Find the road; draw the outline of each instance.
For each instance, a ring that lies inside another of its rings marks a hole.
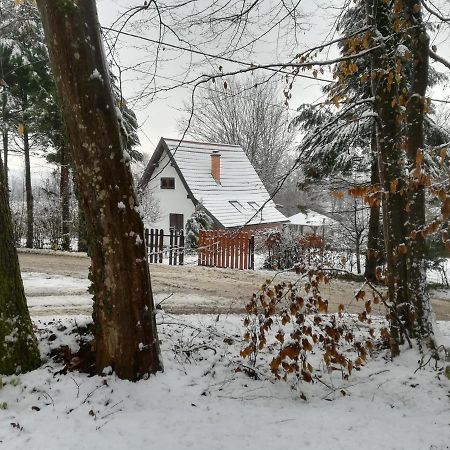
[[[155,303],[163,302],[164,309],[168,312],[179,313],[239,313],[244,311],[244,306],[251,297],[273,274],[266,271],[239,271],[199,267],[195,265],[179,266],[171,266],[151,263],[150,267]],[[40,293],[42,282],[34,290],[28,289],[27,295],[42,298],[46,296],[67,296],[68,304],[64,308],[64,301],[59,301],[58,313],[90,313],[90,307],[82,302],[72,301],[75,296],[84,292],[84,298],[88,297],[85,291],[87,284],[87,278],[90,261],[86,256],[72,256],[57,252],[31,253],[19,251],[19,258],[22,272],[26,273],[30,272],[65,277],[82,287],[77,291],[72,288],[54,289],[44,287]],[[330,284],[322,286],[321,295],[328,300],[330,312],[335,312],[341,303],[346,305],[346,310],[353,313],[362,311],[363,305],[354,299],[354,292],[360,288],[360,283],[337,280],[333,280]],[[450,296],[448,292],[433,292],[433,307],[438,320],[450,320]],[[294,273],[278,275],[277,280],[296,280]],[[40,309],[39,313],[49,313],[49,310]],[[383,309],[379,308],[378,312],[383,315]]]

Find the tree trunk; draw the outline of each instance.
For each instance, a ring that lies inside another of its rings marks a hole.
[[[355,253],[356,259],[357,275],[361,274],[361,265],[360,244],[360,238],[361,236],[359,231],[358,220],[358,209],[357,200],[355,197],[354,202],[354,219],[355,241]]]
[[[2,131],[3,151],[4,165],[5,181],[7,187],[9,185],[8,180],[8,162],[9,144],[8,133],[6,129],[3,129]]]
[[[368,235],[366,256],[365,263],[365,270],[364,275],[367,280],[371,282],[377,282],[376,271],[376,267],[381,255],[382,250],[380,244],[380,206],[378,201],[374,199],[370,207],[370,211],[368,227]],[[371,153],[372,157],[371,166],[371,186],[376,187],[379,191],[379,174],[377,148],[376,125],[374,123],[371,140]]]
[[[24,292],[17,254],[14,243],[11,215],[8,200],[8,190],[2,160],[0,156],[0,374],[8,375],[35,369],[40,363],[40,358],[36,340],[34,335]]]
[[[5,182],[8,187],[8,158],[9,148],[8,131],[8,127],[6,122],[7,120],[7,94],[6,89],[2,93],[2,114],[3,124],[2,131],[3,153],[3,160],[5,176]]]
[[[69,251],[70,249],[70,178],[70,173],[66,146],[63,146],[60,150],[60,190],[61,208],[62,230],[62,237],[61,246],[62,250]]]
[[[399,351],[399,346],[403,341],[404,331],[411,330],[413,321],[411,306],[407,296],[407,276],[406,257],[401,251],[405,243],[406,202],[403,194],[406,187],[403,163],[401,123],[401,110],[400,105],[394,105],[393,100],[398,98],[403,86],[402,81],[396,81],[390,82],[388,75],[395,66],[396,43],[392,36],[393,32],[391,21],[391,5],[383,0],[367,0],[368,10],[368,21],[373,27],[376,39],[385,38],[381,50],[371,52],[371,69],[373,74],[372,81],[372,91],[374,98],[374,110],[377,114],[377,139],[379,174],[380,184],[382,193],[383,231],[386,255],[386,281],[388,289],[389,301],[393,307],[390,318],[391,324],[391,350],[393,355],[397,355]]]
[[[26,248],[33,248],[34,234],[34,210],[31,177],[30,155],[29,140],[29,136],[28,127],[24,123],[24,130],[23,139],[24,145],[25,167],[25,179],[26,201],[27,216]]]
[[[424,121],[429,68],[429,37],[422,17],[420,1],[413,1],[404,6],[411,37],[411,50],[413,57],[412,79],[407,106],[407,153],[409,174],[408,207],[408,233],[411,238],[408,250],[408,292],[415,309],[415,316],[417,323],[416,331],[421,339],[428,340],[427,344],[433,346],[433,330],[431,314],[431,304],[427,288],[425,259],[426,245],[424,236],[421,232],[425,226],[425,196],[424,175],[422,171],[422,165],[424,146]]]
[[[96,327],[96,366],[99,373],[106,367],[111,367],[121,379],[137,380],[162,369],[155,319],[149,269],[145,254],[143,223],[138,211],[131,172],[123,153],[123,145],[100,34],[96,8],[94,0],[75,0],[56,4],[50,0],[38,0],[51,61],[63,109],[68,141],[82,208],[85,215],[92,263],[90,277],[93,283],[94,299],[94,320]]]

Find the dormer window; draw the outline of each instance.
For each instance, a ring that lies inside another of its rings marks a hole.
[[[230,204],[238,211],[242,213],[245,212],[245,208],[237,201],[229,201]]]
[[[162,177],[161,180],[161,189],[175,189],[175,178],[171,177]]]

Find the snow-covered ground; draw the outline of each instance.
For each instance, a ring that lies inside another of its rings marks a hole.
[[[10,449],[53,450],[139,449],[152,448],[160,450],[297,449],[327,450],[332,449],[405,449],[409,450],[448,449],[450,444],[450,422],[449,381],[429,365],[417,371],[419,356],[415,350],[406,350],[392,363],[384,352],[371,360],[359,371],[354,371],[349,380],[344,381],[336,371],[322,376],[323,383],[302,384],[293,389],[285,382],[274,382],[270,376],[255,381],[240,370],[240,337],[242,333],[242,316],[172,316],[159,314],[157,318],[166,371],[139,383],[122,381],[111,375],[89,377],[79,373],[57,374],[63,365],[49,358],[49,352],[64,343],[76,351],[76,330],[91,320],[85,316],[34,318],[39,331],[41,352],[46,361],[40,369],[28,374],[3,378],[5,385],[0,391],[0,448]],[[450,323],[440,323],[441,331],[450,338]],[[231,345],[224,342],[225,336],[234,338]]]

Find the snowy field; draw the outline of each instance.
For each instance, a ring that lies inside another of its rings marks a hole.
[[[430,365],[417,371],[419,356],[415,350],[406,350],[392,363],[384,352],[377,355],[345,382],[336,372],[322,374],[323,383],[292,385],[275,381],[262,369],[261,380],[252,379],[243,372],[239,356],[242,316],[172,316],[160,313],[157,317],[165,367],[165,372],[134,384],[119,380],[113,375],[88,377],[77,372],[58,374],[63,365],[49,358],[51,351],[64,344],[76,350],[77,329],[91,320],[86,316],[35,318],[42,355],[46,360],[42,367],[32,373],[3,378],[4,386],[0,391],[0,448],[11,450],[50,450],[137,449],[154,448],[160,450],[194,449],[198,450],[241,449],[312,449],[316,450],[343,449],[373,449],[442,450],[450,447],[450,382]],[[450,338],[450,323],[439,323],[442,333]],[[225,336],[234,339],[230,346],[224,342]]]

